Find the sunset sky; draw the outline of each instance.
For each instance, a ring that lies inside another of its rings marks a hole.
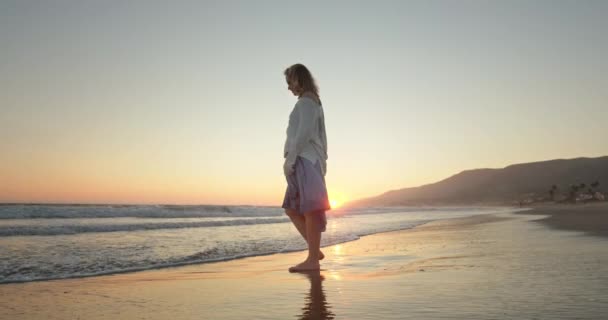
[[[503,167],[510,164],[562,158],[608,156],[608,1],[208,1],[0,1],[0,9],[0,202],[153,203],[280,205],[287,185],[282,171],[284,143],[288,117],[296,99],[287,89],[282,70],[294,63],[305,63],[317,79],[324,107],[329,152],[327,182],[331,199],[342,201],[376,195],[389,190],[432,183],[466,169]]]

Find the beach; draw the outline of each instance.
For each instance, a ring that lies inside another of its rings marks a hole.
[[[288,273],[287,268],[305,259],[303,251],[250,257],[236,260],[82,278],[4,284],[0,286],[0,313],[4,319],[384,319],[600,319],[608,312],[608,239],[600,233],[582,229],[566,230],[550,221],[566,215],[568,210],[578,210],[576,215],[570,214],[569,219],[585,219],[587,214],[601,220],[605,206],[538,208],[525,212],[488,214],[434,221],[411,229],[369,235],[354,241],[324,247],[325,256],[320,273]]]
[[[530,211],[525,211],[526,214],[542,215],[547,216],[539,221],[557,229],[582,231],[594,235],[608,237],[608,205],[604,202],[580,204],[556,205],[543,205],[532,208]]]

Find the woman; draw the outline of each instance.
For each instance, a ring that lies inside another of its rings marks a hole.
[[[289,272],[320,270],[319,260],[325,258],[320,249],[321,232],[326,230],[326,218],[325,211],[330,209],[325,181],[327,153],[327,144],[323,110],[315,81],[308,69],[303,64],[296,64],[291,66],[284,71],[289,90],[299,98],[290,115],[284,152],[284,171],[288,184],[282,207],[300,233],[307,242],[308,246],[308,256],[305,261],[290,268]]]

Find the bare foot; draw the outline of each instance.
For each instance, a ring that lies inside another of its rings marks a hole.
[[[289,268],[289,272],[298,272],[307,271],[320,270],[320,264],[317,262],[311,262],[307,260],[305,260],[305,261],[297,265],[293,266]]]
[[[322,251],[319,251],[319,261],[324,259],[325,256]]]

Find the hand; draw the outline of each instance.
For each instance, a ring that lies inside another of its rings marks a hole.
[[[283,169],[284,171],[285,176],[288,176],[294,173],[295,171],[294,165],[290,164],[287,160],[284,163]]]

